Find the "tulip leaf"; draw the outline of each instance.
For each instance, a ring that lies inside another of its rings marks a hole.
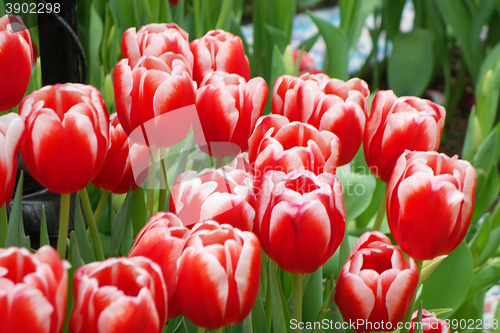
[[[131,195],[131,191],[129,191],[126,196],[126,197],[117,214],[112,227],[111,236],[111,241],[109,255],[111,257],[119,256],[122,243],[125,231],[125,226],[127,222],[127,217],[129,210],[129,203]]]
[[[399,31],[401,20],[402,13],[406,2],[398,0],[383,0],[382,11],[382,25],[386,32],[389,39],[392,39]]]
[[[496,251],[500,245],[500,227],[498,227],[492,231],[488,234],[488,238],[486,243],[480,254],[478,259],[475,262],[475,266],[477,266],[481,265],[492,256],[493,256]],[[483,222],[483,224],[487,223],[491,220],[485,218]],[[490,216],[487,213],[486,216]]]
[[[137,235],[141,229],[145,226],[146,222],[146,202],[144,192],[144,188],[139,187],[132,192],[131,199],[131,215],[133,227],[133,235]]]
[[[88,35],[89,43],[89,48],[87,56],[88,62],[88,81],[90,85],[97,87],[101,87],[100,77],[101,79],[101,65],[100,50],[102,43],[103,34],[104,26],[102,19],[96,10],[93,4],[91,4],[90,9],[90,16],[89,37]]]
[[[50,245],[50,241],[49,239],[47,227],[45,210],[45,206],[43,204],[42,207],[41,219],[40,234],[40,247],[44,246],[45,245]]]
[[[326,45],[328,58],[326,56],[323,63],[328,67],[328,71],[324,72],[333,78],[337,78],[345,81],[349,78],[348,65],[349,61],[348,56],[349,45],[347,37],[343,31],[329,22],[315,15],[308,11],[308,14],[316,25],[320,33],[323,37]]]
[[[421,96],[427,87],[432,77],[434,64],[433,41],[434,37],[431,31],[419,28],[417,28],[408,33],[400,33],[394,36],[393,41],[393,49],[388,64],[387,72],[389,88],[393,90],[399,96]]]
[[[321,266],[317,271],[309,275],[309,280],[305,289],[304,287],[303,302],[303,313],[302,317],[304,322],[314,322],[317,318],[319,312],[323,304],[323,275]]]
[[[320,35],[319,31],[318,33],[315,34],[308,38],[303,40],[297,47],[298,50],[304,49],[305,52],[309,52],[312,48]]]
[[[374,176],[369,173],[358,173],[352,172],[350,168],[346,166],[346,167],[338,167],[336,174],[342,184],[343,196],[346,215],[346,222],[350,222],[360,215],[370,204],[376,187],[376,181]]]
[[[133,244],[134,239],[132,222],[131,219],[131,214],[132,209],[130,209],[130,213],[128,214],[127,215],[125,227],[124,234],[121,247],[121,254],[124,256],[128,256],[128,255]]]
[[[173,333],[188,333],[188,330],[183,316],[180,321],[176,327],[173,331]]]
[[[80,201],[79,193],[77,193],[75,201],[75,213],[74,232],[80,254],[84,262],[88,264],[88,263],[96,261],[96,258],[93,251],[85,228],[83,216],[81,208]]]
[[[22,213],[22,201],[23,181],[24,177],[22,172],[15,192],[14,200],[10,214],[9,221],[5,243],[5,248],[12,246],[23,247],[30,249],[30,244],[29,237],[26,237],[24,229]]]
[[[74,275],[78,269],[79,268],[85,265],[85,263],[81,256],[81,253],[79,248],[77,239],[74,231],[72,231],[70,235],[70,238],[68,254],[68,259],[71,265],[71,273]]]
[[[260,332],[264,333],[268,332],[268,330],[265,313],[264,304],[264,303],[261,297],[262,286],[261,286],[255,303],[252,309],[251,313],[252,327],[253,327],[255,332]]]
[[[370,13],[372,13],[382,0],[365,0],[363,1],[357,1],[357,5],[355,11],[353,19],[352,24],[349,28],[347,35],[348,36],[349,46],[350,49],[354,49],[356,46],[361,33],[362,29],[365,25],[366,19]],[[355,1],[350,0],[346,1],[353,2]]]
[[[290,323],[290,316],[283,292],[283,290],[277,274],[276,264],[271,261],[269,263],[269,286],[271,299],[272,315],[272,323],[273,333],[292,333],[289,323]]]
[[[422,301],[426,308],[450,308],[457,309],[465,298],[470,288],[472,279],[473,263],[471,254],[465,242],[462,242],[460,246],[448,255],[430,276],[423,282],[423,289],[418,301]],[[444,315],[444,317],[449,317],[450,313]]]
[[[495,201],[498,195],[500,188],[500,176],[497,167],[493,165],[490,171],[486,180],[486,184],[482,192],[478,195],[476,191],[474,212],[473,214],[472,221],[475,221],[487,211]]]

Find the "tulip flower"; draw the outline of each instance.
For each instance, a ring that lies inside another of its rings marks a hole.
[[[248,316],[255,302],[258,292],[260,280],[261,258],[259,241],[253,233],[242,231],[225,224],[220,225],[212,220],[195,225],[186,243],[185,248],[178,262],[178,297],[183,314],[191,321],[200,327],[218,329],[224,326],[238,323]]]
[[[0,316],[0,332],[60,333],[63,329],[66,310],[67,287],[69,263],[60,260],[56,251],[49,246],[44,246],[33,254],[26,248],[11,247],[4,249],[0,249],[0,309],[2,309]]]
[[[129,59],[122,59],[115,67],[113,76],[114,82],[115,104],[119,119],[124,131],[134,142],[147,146],[161,148],[167,148],[183,140],[188,133],[193,122],[193,118],[196,114],[195,104],[196,94],[189,70],[189,64],[183,56],[169,52],[159,57],[142,57],[136,66],[131,66]]]
[[[24,122],[21,117],[14,113],[10,113],[0,117],[0,208],[4,205],[8,205],[11,199],[14,190],[17,167],[17,152],[25,130]]]
[[[378,91],[372,103],[371,113],[366,123],[363,141],[364,152],[367,163],[371,171],[384,182],[388,183],[398,158],[406,149],[423,151],[438,150],[445,119],[445,109],[441,106],[428,100],[424,100],[416,97],[398,97],[391,91]]]
[[[272,110],[274,114],[284,115],[291,121],[298,121],[310,124],[320,131],[328,131],[333,133],[340,139],[341,152],[339,158],[339,165],[344,165],[352,160],[361,146],[367,114],[368,100],[370,93],[366,82],[358,78],[354,78],[346,82],[336,79],[330,79],[326,74],[311,75],[305,74],[297,78],[285,75],[276,79],[273,91]]]
[[[206,169],[199,173],[192,171],[187,171],[179,175],[172,186],[169,209],[177,215],[185,226],[191,226],[196,223],[208,220],[214,220],[221,224],[229,224],[244,231],[251,231],[253,227],[255,212],[252,206],[253,200],[252,180],[250,175],[242,170],[236,170],[230,167],[225,167],[221,169]]]
[[[159,266],[147,258],[140,257],[132,258],[111,258],[101,262],[96,262],[80,267],[75,274],[73,283],[74,306],[69,322],[70,333],[111,333],[162,332],[166,321],[167,303],[167,290]]]
[[[144,174],[135,179],[133,174],[132,165],[136,160],[141,159],[149,160],[149,153],[147,148],[138,144],[131,142],[125,133],[120,123],[116,113],[110,115],[110,145],[102,167],[99,173],[91,183],[96,187],[112,193],[119,194],[127,193],[129,189],[135,190],[145,179]]]
[[[256,189],[257,197],[257,218],[254,230],[259,237],[263,248],[270,258],[276,262],[282,270],[294,273],[313,273],[331,257],[342,241],[345,231],[345,213],[340,182],[335,175],[325,173],[318,176],[309,171],[299,170],[287,174],[277,171],[270,171],[265,174],[260,187]]]
[[[447,322],[444,320],[436,317],[435,313],[430,313],[427,309],[422,309],[422,318],[421,325],[423,333],[450,333],[450,328]],[[412,326],[409,331],[409,333],[413,333],[417,327],[417,323],[416,325],[418,314],[418,309],[412,315]]]
[[[248,158],[255,176],[257,180],[268,171],[273,170],[282,171],[286,173],[302,169],[308,170],[318,174],[325,172],[335,173],[340,152],[340,146],[338,138],[332,133],[327,131],[320,132],[313,126],[295,121],[290,123],[286,117],[277,115],[263,116],[258,120],[254,131],[249,140],[249,149]]]
[[[153,216],[137,236],[133,245],[129,253],[129,257],[143,256],[149,258],[160,266],[166,285],[168,292],[168,309],[167,320],[175,317],[181,314],[180,306],[177,294],[177,261],[181,254],[185,244],[185,239],[189,233],[189,229],[183,226],[181,220],[171,213],[158,212]]]
[[[302,75],[308,73],[313,74],[317,74],[322,73],[316,68],[316,64],[314,59],[305,51],[304,51],[297,49],[293,50],[294,63],[298,62],[299,55],[300,57],[299,70],[299,75]]]
[[[63,85],[46,86],[26,97],[19,106],[19,114],[25,120],[26,132],[20,147],[21,154],[28,172],[41,184],[53,192],[63,194],[75,192],[84,188],[91,180],[95,178],[101,168],[108,148],[109,132],[109,116],[100,92],[92,86],[68,83]]]
[[[190,49],[188,33],[174,23],[168,24],[159,24],[153,23],[141,27],[137,33],[135,27],[130,28],[123,33],[122,42],[122,57],[129,59],[130,66],[133,67],[139,62],[142,56],[147,56],[160,57],[169,52],[176,54],[182,55],[188,62],[191,70],[193,66],[193,55]]]
[[[6,15],[0,18],[0,112],[8,110],[16,106],[24,96],[30,80],[32,67],[32,46],[29,31],[23,22],[20,16]]]
[[[410,256],[419,260],[431,260],[439,256],[448,254],[461,244],[469,228],[473,212],[476,181],[476,172],[469,162],[464,160],[459,160],[457,156],[451,158],[445,155],[434,152],[411,152],[407,151],[398,160],[388,186],[387,205],[387,216],[392,235],[403,251]]]
[[[358,332],[385,331],[392,331],[396,329],[399,322],[403,320],[417,286],[419,277],[417,266],[411,258],[403,259],[403,253],[395,246],[387,244],[387,241],[380,241],[376,240],[368,244],[365,237],[361,242],[365,242],[363,246],[357,243],[354,247],[359,249],[348,260],[338,277],[334,299],[345,321],[359,323],[354,329]]]
[[[250,81],[251,76],[249,62],[244,50],[241,38],[223,30],[210,30],[206,35],[191,42],[190,46],[194,56],[193,79],[201,86],[206,76],[215,71],[219,71],[242,76],[246,81]]]
[[[248,139],[252,133],[257,120],[263,112],[268,96],[268,88],[265,80],[259,77],[246,82],[244,78],[238,75],[219,72],[208,75],[204,86],[198,89],[197,93],[196,106],[203,131],[194,131],[198,144],[203,151],[213,157],[222,158],[232,155],[236,155],[248,149]]]

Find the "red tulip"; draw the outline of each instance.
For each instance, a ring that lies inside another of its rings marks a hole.
[[[387,216],[392,235],[403,251],[410,256],[419,260],[430,260],[438,256],[445,255],[454,250],[463,240],[469,228],[473,211],[476,180],[476,172],[469,162],[464,160],[459,160],[457,156],[451,158],[445,155],[434,152],[411,152],[407,151],[399,158],[388,186],[387,205]]]
[[[61,261],[56,251],[49,246],[44,246],[32,255],[28,249],[12,247],[5,249],[0,249],[0,309],[2,309],[0,317],[0,332],[7,333],[21,332],[38,333],[59,333],[63,330],[66,308],[68,273],[69,264],[65,261]]]
[[[219,71],[233,74],[237,74],[241,76],[247,81],[251,79],[249,62],[244,50],[241,38],[223,30],[210,30],[206,35],[191,42],[190,46],[194,56],[193,79],[201,86],[205,77],[215,71]]]
[[[445,109],[441,106],[428,100],[423,100],[416,97],[398,97],[391,91],[379,91],[375,96],[372,104],[371,113],[366,123],[363,141],[364,152],[367,163],[371,171],[383,181],[388,183],[398,158],[406,149],[424,151],[438,149],[445,118]]]
[[[257,238],[252,232],[243,232],[226,224],[220,225],[215,222],[211,221],[198,224],[194,227],[178,263],[178,294],[183,314],[191,321],[200,327],[217,329],[227,325],[238,323],[248,316],[255,302],[259,290],[261,261],[260,246]]]
[[[249,140],[249,152],[248,157],[254,173],[257,180],[268,171],[273,170],[281,171],[288,173],[296,170],[305,169],[318,174],[325,172],[335,173],[340,152],[339,143],[338,139],[333,133],[326,131],[320,132],[311,125],[298,122],[289,123],[288,118],[278,115],[263,116],[258,120],[254,131]]]
[[[110,145],[103,165],[99,173],[91,183],[96,187],[112,193],[119,194],[127,193],[129,189],[133,190],[137,188],[138,184],[142,184],[145,179],[145,175],[139,176],[137,180],[134,177],[132,165],[137,159],[144,159],[149,160],[149,153],[146,147],[131,142],[123,130],[116,113],[110,115]]]
[[[282,270],[294,273],[313,273],[331,257],[342,241],[345,231],[345,213],[340,182],[335,175],[325,173],[318,176],[309,171],[299,170],[286,175],[282,172],[270,171],[265,174],[261,184],[257,191],[257,215],[255,230],[260,239],[263,248],[270,258],[276,262]]]
[[[298,61],[300,55],[299,74],[300,75],[308,73],[313,74],[318,74],[322,72],[316,68],[316,64],[314,59],[305,51],[304,51],[297,49],[293,50],[294,64]]]
[[[68,83],[63,85],[46,86],[26,97],[19,106],[19,113],[25,120],[26,132],[20,150],[27,170],[36,180],[51,191],[57,193],[71,193],[83,189],[90,181],[96,177],[103,163],[108,146],[109,134],[109,116],[100,92],[94,87],[85,85]]]
[[[183,140],[188,133],[197,114],[195,109],[196,93],[189,71],[189,65],[184,56],[167,53],[158,58],[154,57],[142,57],[136,66],[130,66],[129,60],[123,58],[114,68],[114,86],[116,110],[124,131],[133,141],[142,145],[153,146],[160,148],[169,147]]]
[[[174,5],[177,5],[178,4],[178,0],[169,0],[170,3]]]
[[[255,216],[255,212],[252,206],[253,200],[253,193],[251,180],[248,173],[242,170],[235,170],[230,167],[225,167],[221,169],[206,169],[198,174],[194,171],[188,171],[179,175],[175,181],[172,187],[169,207],[171,212],[176,214],[182,221],[185,226],[191,226],[196,223],[208,220],[214,220],[221,224],[229,224],[244,231],[251,231],[253,227],[253,223]]]
[[[5,204],[8,205],[12,197],[15,185],[17,166],[17,151],[24,133],[25,129],[24,123],[21,117],[14,113],[10,113],[0,117],[0,208]]]
[[[139,63],[141,56],[147,56],[160,57],[167,53],[171,53],[181,55],[189,62],[190,72],[193,66],[193,55],[190,49],[188,33],[174,23],[168,24],[159,24],[153,23],[141,27],[137,33],[135,27],[130,28],[123,33],[122,42],[122,57],[129,59],[129,63],[132,68]]]
[[[75,274],[73,282],[74,306],[69,322],[70,333],[111,333],[162,332],[166,319],[167,306],[166,302],[167,296],[167,290],[159,266],[147,258],[140,257],[132,258],[110,258],[103,262],[95,262],[79,268]]]
[[[374,230],[376,231],[367,232],[363,233],[357,241],[351,250],[350,255],[351,258],[358,250],[369,247],[370,244],[376,242],[380,242],[384,243],[388,245],[392,245],[392,243],[390,239],[384,234],[379,231]]]
[[[448,323],[444,320],[436,317],[435,313],[430,313],[427,309],[422,309],[422,318],[421,325],[423,333],[450,333],[450,329]],[[417,326],[416,321],[417,323],[418,309],[412,314],[412,323],[413,325],[409,331],[409,333],[414,333],[415,329],[421,326]]]
[[[365,242],[364,246],[355,245],[359,250],[352,255],[343,268],[337,280],[335,296],[335,301],[345,321],[358,323],[354,329],[358,332],[383,331],[391,331],[396,329],[399,322],[403,320],[417,286],[419,278],[417,266],[411,258],[404,259],[401,251],[396,246],[390,245],[383,241],[375,241],[371,243]]]
[[[335,134],[340,139],[341,151],[339,159],[339,165],[344,165],[352,160],[361,146],[367,114],[368,100],[370,93],[366,82],[358,78],[354,78],[346,82],[336,79],[330,79],[326,74],[311,75],[305,74],[298,78],[284,75],[276,80],[273,91],[272,110],[274,114],[284,115],[292,121],[299,121],[310,124],[322,131],[329,131]]]
[[[32,67],[32,46],[29,31],[22,21],[21,17],[12,15],[6,15],[0,18],[0,112],[8,110],[16,106],[24,96],[30,80]]]
[[[264,109],[268,95],[268,87],[263,78],[255,78],[247,82],[240,75],[215,72],[206,78],[205,85],[198,90],[196,104],[203,132],[195,131],[195,137],[201,149],[206,153],[214,157],[219,158],[235,155],[248,149],[248,139],[253,131],[257,120],[262,113]],[[205,141],[209,145],[204,145]]]
[[[181,314],[180,306],[177,294],[177,261],[181,254],[185,244],[185,239],[189,233],[189,229],[183,226],[181,220],[171,213],[159,212],[152,216],[150,220],[137,236],[128,257],[143,256],[149,258],[159,265],[162,271],[168,292],[168,309],[167,320],[175,317]]]

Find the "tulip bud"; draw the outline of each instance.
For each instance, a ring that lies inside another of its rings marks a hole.
[[[141,27],[137,33],[135,27],[130,28],[123,33],[122,42],[122,57],[129,59],[130,66],[133,67],[138,63],[141,57],[146,56],[160,57],[169,52],[181,55],[187,60],[191,71],[193,64],[193,55],[190,49],[188,33],[181,28],[176,24],[161,24],[153,23]]]
[[[32,45],[29,31],[22,21],[21,17],[12,15],[6,15],[0,18],[0,112],[8,110],[16,106],[24,96],[30,80],[32,67]]]
[[[15,185],[17,165],[17,152],[26,127],[21,117],[14,113],[10,113],[0,117],[0,208],[5,204],[8,205],[12,197]]]
[[[253,207],[253,193],[251,176],[243,170],[235,170],[229,166],[221,169],[206,169],[199,173],[188,171],[179,175],[172,186],[169,209],[179,217],[184,225],[190,227],[194,224],[208,220],[214,220],[221,224],[228,224],[245,231],[252,231],[254,222],[255,212]]]
[[[244,78],[236,74],[229,74],[221,72],[215,72],[205,78],[205,84],[197,90],[196,106],[201,124],[202,132],[195,129],[194,134],[200,148],[206,153],[213,157],[220,158],[238,154],[248,149],[248,141],[257,121],[264,109],[268,95],[268,88],[264,79],[258,77],[246,82]]]
[[[178,264],[178,284],[177,288],[182,311],[185,316],[197,326],[216,329],[240,322],[247,317],[254,305],[258,292],[260,280],[261,261],[260,246],[257,238],[252,232],[243,232],[228,225],[220,225],[212,220],[204,223],[197,224],[192,230]]]
[[[167,292],[160,268],[152,261],[143,257],[135,257],[133,258],[110,258],[103,262],[95,262],[79,268],[75,274],[73,283],[74,306],[69,322],[70,332],[75,333],[155,332],[162,333],[165,324],[167,307]]]
[[[19,106],[19,114],[25,120],[26,132],[20,147],[22,158],[29,173],[41,184],[51,191],[59,194],[76,192],[84,188],[91,180],[95,178],[101,168],[107,151],[109,139],[109,116],[100,92],[96,88],[86,85],[69,83],[62,85],[46,86],[26,97]]]
[[[248,158],[257,181],[268,171],[274,170],[289,173],[296,170],[306,169],[317,174],[325,172],[335,173],[340,152],[339,140],[333,133],[326,131],[320,132],[311,125],[295,121],[290,123],[286,117],[275,115],[268,115],[260,118],[252,135],[249,140],[249,151]]]
[[[223,30],[210,30],[206,35],[191,42],[190,46],[194,56],[193,79],[201,86],[206,76],[215,71],[225,72],[231,74],[237,74],[243,77],[246,81],[250,81],[251,76],[249,62],[244,50],[241,38]]]
[[[129,59],[122,59],[115,67],[113,76],[114,82],[115,103],[118,116],[123,129],[133,142],[150,147],[165,148],[170,147],[183,140],[188,133],[193,123],[193,118],[196,114],[195,104],[196,98],[196,92],[189,71],[189,65],[185,57],[168,52],[160,57],[141,57],[136,66],[131,66]]]
[[[0,332],[27,332],[62,333],[64,324],[66,309],[68,274],[69,263],[60,260],[57,252],[49,246],[44,246],[32,254],[28,249],[12,247],[5,249],[0,249],[0,309],[2,309],[0,316]]]
[[[185,239],[189,233],[189,229],[183,226],[181,220],[171,213],[159,212],[152,216],[150,220],[138,234],[132,247],[129,253],[129,257],[143,256],[149,258],[159,265],[162,271],[168,292],[168,309],[167,320],[180,315],[181,311],[177,293],[177,261],[181,254],[185,244]]]
[[[435,313],[430,313],[427,309],[422,309],[422,319],[421,323],[422,333],[450,333],[450,328],[448,324],[444,319],[440,319],[436,317]],[[417,323],[418,309],[412,315],[412,326],[409,331],[409,333],[414,333],[417,328]]]
[[[403,253],[397,247],[376,239],[370,243],[366,243],[366,237],[362,236],[354,247],[359,249],[349,258],[338,277],[334,299],[345,321],[358,323],[354,329],[358,332],[385,331],[392,331],[396,329],[399,322],[403,320],[417,286],[419,277],[417,266],[411,258],[403,259]]]
[[[398,160],[388,186],[387,205],[387,216],[392,235],[403,251],[410,256],[419,260],[431,260],[438,256],[448,254],[461,244],[469,228],[473,211],[476,180],[476,171],[469,162],[464,160],[459,160],[457,156],[451,158],[445,155],[434,152],[414,152],[406,151]]]
[[[269,257],[277,263],[282,270],[294,273],[313,273],[331,257],[342,241],[345,231],[345,213],[340,182],[335,175],[325,173],[318,176],[309,171],[303,170],[297,170],[286,175],[282,172],[270,171],[265,174],[260,185],[256,190],[257,200],[257,217],[254,231],[260,238],[262,247]]]
[[[445,109],[441,106],[428,100],[424,100],[416,97],[398,97],[391,91],[379,91],[372,102],[371,113],[366,123],[363,141],[363,145],[366,161],[371,171],[384,182],[388,183],[398,158],[406,150],[414,150],[425,151],[438,149],[445,118]]]
[[[367,83],[360,79],[354,78],[346,82],[336,79],[331,79],[325,74],[310,75],[305,74],[297,78],[285,75],[276,79],[273,91],[272,112],[276,114],[284,115],[291,121],[298,121],[310,124],[319,130],[332,132],[339,138],[341,150],[339,161],[339,165],[344,165],[351,161],[361,146],[367,114],[369,91]]]
[[[314,74],[318,74],[322,72],[316,68],[316,64],[315,61],[308,53],[308,52],[296,49],[294,50],[293,51],[293,56],[295,64],[298,60],[298,59],[300,55],[299,71],[299,75],[302,75],[307,73]]]

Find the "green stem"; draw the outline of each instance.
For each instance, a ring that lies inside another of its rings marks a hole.
[[[205,328],[199,327],[198,326],[197,333],[205,333],[207,330]]]
[[[298,322],[302,322],[302,274],[293,274],[293,316],[297,321]],[[296,332],[301,332],[301,328],[297,328],[293,331]]]
[[[411,322],[413,313],[415,300],[416,296],[416,290],[412,298],[408,309],[405,315],[403,322],[403,327],[400,332],[401,333],[408,333],[409,331],[409,327],[411,325],[407,325],[405,324]],[[424,261],[419,260],[415,260],[415,264],[416,263],[419,276],[420,276],[422,270],[423,262]]]
[[[218,329],[214,329],[214,333],[222,333],[223,332],[223,328],[222,327]]]
[[[70,194],[61,194],[60,214],[59,223],[59,227],[57,245],[57,251],[61,259],[66,259],[66,242],[68,235],[68,231],[70,208]]]
[[[382,200],[377,213],[373,228],[374,231],[380,231],[381,227],[386,211],[387,191],[387,184],[385,184],[384,187],[384,191]]]
[[[232,0],[224,0],[216,25],[215,29],[222,29],[227,28],[222,25],[224,24],[226,20],[226,16],[228,15],[229,8],[232,2]]]
[[[97,261],[104,261],[105,258],[99,233],[92,209],[92,208],[86,187],[79,191],[79,192],[82,203],[82,205],[87,222],[90,232],[92,240],[94,245],[94,249]]]
[[[103,211],[106,205],[108,199],[111,193],[105,190],[104,190],[101,197],[100,201],[96,210],[94,214],[94,220],[96,223],[98,222]]]
[[[166,149],[162,149],[161,151],[160,149],[160,157],[162,176],[159,194],[158,211],[164,212],[166,209],[166,204],[168,192],[167,168],[167,162],[166,157],[167,159]]]
[[[148,177],[147,192],[147,207],[148,213],[150,217],[153,215],[154,211],[154,195],[155,187],[156,165],[156,157],[157,151],[156,149],[151,147],[151,154],[150,159],[151,159]]]
[[[6,206],[6,202],[0,209],[0,247],[4,247],[4,246],[6,239],[7,232],[8,226],[8,220]]]
[[[194,12],[195,33],[195,38],[198,38],[202,36],[203,32],[202,22],[203,18],[202,19],[201,5],[201,1],[203,0],[193,0]]]

